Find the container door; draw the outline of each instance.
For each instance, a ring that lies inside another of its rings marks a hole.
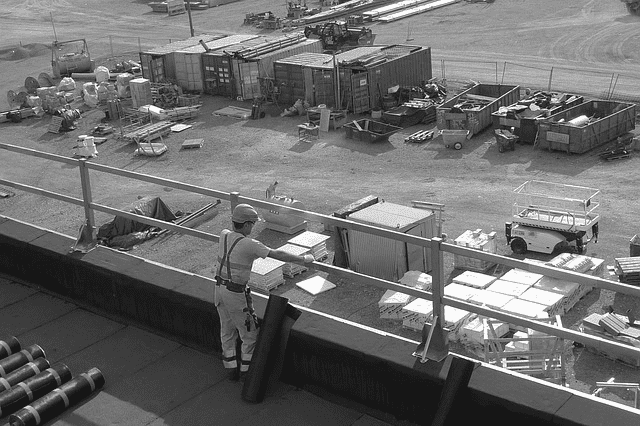
[[[219,95],[233,97],[234,91],[232,81],[231,67],[229,58],[225,56],[203,55],[203,58],[207,58],[204,67],[206,93],[209,93],[213,95]]]
[[[141,54],[142,64],[143,77],[147,79],[151,82],[161,82],[165,80],[164,65],[164,57],[162,56],[145,55]]]
[[[356,74],[353,74],[351,78],[351,100],[353,113],[363,113],[371,110],[370,95],[370,87],[367,73],[360,73]]]
[[[325,104],[328,107],[336,107],[335,96],[334,74],[332,70],[315,70],[313,77],[313,82],[315,90],[315,105]]]
[[[293,105],[297,99],[304,99],[305,95],[304,88],[304,76],[302,67],[296,64],[274,63],[274,64],[274,75],[276,82],[276,87],[279,93],[278,98],[279,105],[280,104],[287,107]]]
[[[240,84],[242,96],[244,100],[251,100],[261,95],[259,77],[258,62],[246,62],[244,63],[239,63],[239,73],[238,77]]]

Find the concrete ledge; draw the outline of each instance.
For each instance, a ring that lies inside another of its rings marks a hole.
[[[75,239],[0,215],[0,272],[35,283],[45,289],[172,336],[179,340],[220,353],[218,316],[212,304],[212,280],[152,262],[100,246],[86,254],[68,253]],[[415,342],[356,326],[350,323],[301,308],[304,312],[292,329],[286,352],[282,378],[285,382],[322,391],[420,424],[429,424],[436,411],[438,400],[451,363],[451,356],[439,363],[430,361],[423,364],[411,355],[416,346]],[[464,416],[472,412],[475,418],[489,418],[492,424],[512,424],[530,420],[537,424],[590,425],[612,424],[619,425],[637,425],[640,418],[638,411],[568,389],[529,379],[481,363],[474,371],[465,398]],[[256,293],[255,304],[258,315],[263,315],[267,299]]]

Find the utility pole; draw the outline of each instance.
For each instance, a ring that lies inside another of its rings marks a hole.
[[[186,0],[187,6],[187,11],[189,22],[190,27],[190,31],[191,37],[194,37],[194,31],[191,13],[190,2],[189,0]]]

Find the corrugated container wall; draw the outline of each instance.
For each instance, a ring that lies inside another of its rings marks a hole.
[[[328,86],[333,87],[334,75],[333,56],[329,54],[317,53],[304,53],[286,58],[274,62],[274,68],[275,86],[279,93],[278,101],[281,106],[291,106],[299,99],[305,100],[312,105],[323,103],[330,107],[334,106],[335,95],[327,99],[327,93],[323,90]],[[322,95],[316,96],[315,89],[322,90]]]
[[[205,52],[205,47],[199,44],[175,52],[173,56],[175,63],[175,79],[177,83],[182,89],[190,91],[202,91],[204,83],[202,57]],[[216,51],[241,42],[259,37],[256,35],[231,35],[222,39],[215,40],[205,43],[209,51]]]
[[[304,53],[322,53],[322,42],[318,39],[305,39],[299,43],[249,59],[233,59],[234,64],[233,68],[240,70],[237,77],[240,82],[242,99],[252,99],[256,95],[262,95],[272,100],[272,94],[274,74],[274,62],[289,57]],[[266,83],[261,86],[261,80],[271,79],[271,83]]]
[[[150,82],[158,83],[166,81],[168,79],[175,80],[175,62],[173,56],[174,52],[198,45],[202,39],[205,43],[225,38],[228,35],[210,35],[205,34],[174,42],[146,51],[140,52],[140,58],[143,77],[150,80]]]
[[[391,281],[397,282],[408,270],[426,272],[431,271],[429,249],[359,231],[350,231],[348,233],[348,247],[350,268],[355,271]],[[360,210],[348,216],[347,219],[417,236],[427,238],[433,237],[434,222],[435,216],[432,211],[385,202],[381,202]]]
[[[370,92],[372,103],[372,107],[381,107],[379,90],[384,96],[388,89],[398,85],[406,87],[415,86],[421,86],[426,82],[432,78],[431,47],[396,45],[382,49],[381,53],[385,51],[390,59],[383,63],[368,68]]]

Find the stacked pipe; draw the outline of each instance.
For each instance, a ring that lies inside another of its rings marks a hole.
[[[99,369],[93,368],[73,378],[70,370],[65,364],[59,363],[51,367],[43,349],[38,345],[32,345],[23,349],[17,338],[11,336],[0,340],[0,418],[10,415],[9,420],[11,426],[20,425],[38,425],[51,419],[65,411],[68,407],[76,404],[104,386],[105,380]]]
[[[47,394],[71,379],[71,373],[68,367],[63,364],[58,364],[53,367],[45,370],[19,383],[10,389],[0,393],[0,416],[5,416],[14,413],[29,403]]]
[[[242,59],[248,59],[274,51],[297,44],[306,38],[303,33],[296,33],[287,35],[275,40],[270,41],[256,46],[240,50],[235,52],[235,56]]]
[[[92,368],[86,372],[81,374],[16,412],[9,416],[10,426],[37,426],[50,420],[65,411],[68,407],[73,406],[104,386],[105,380],[100,370],[96,368]]]
[[[20,350],[21,350],[21,344],[18,339],[14,336],[10,336],[4,337],[0,340],[0,359],[2,359]]]
[[[45,358],[45,353],[39,345],[32,345],[0,360],[0,377],[4,378],[9,373],[15,370],[29,362],[31,362],[40,357]]]

